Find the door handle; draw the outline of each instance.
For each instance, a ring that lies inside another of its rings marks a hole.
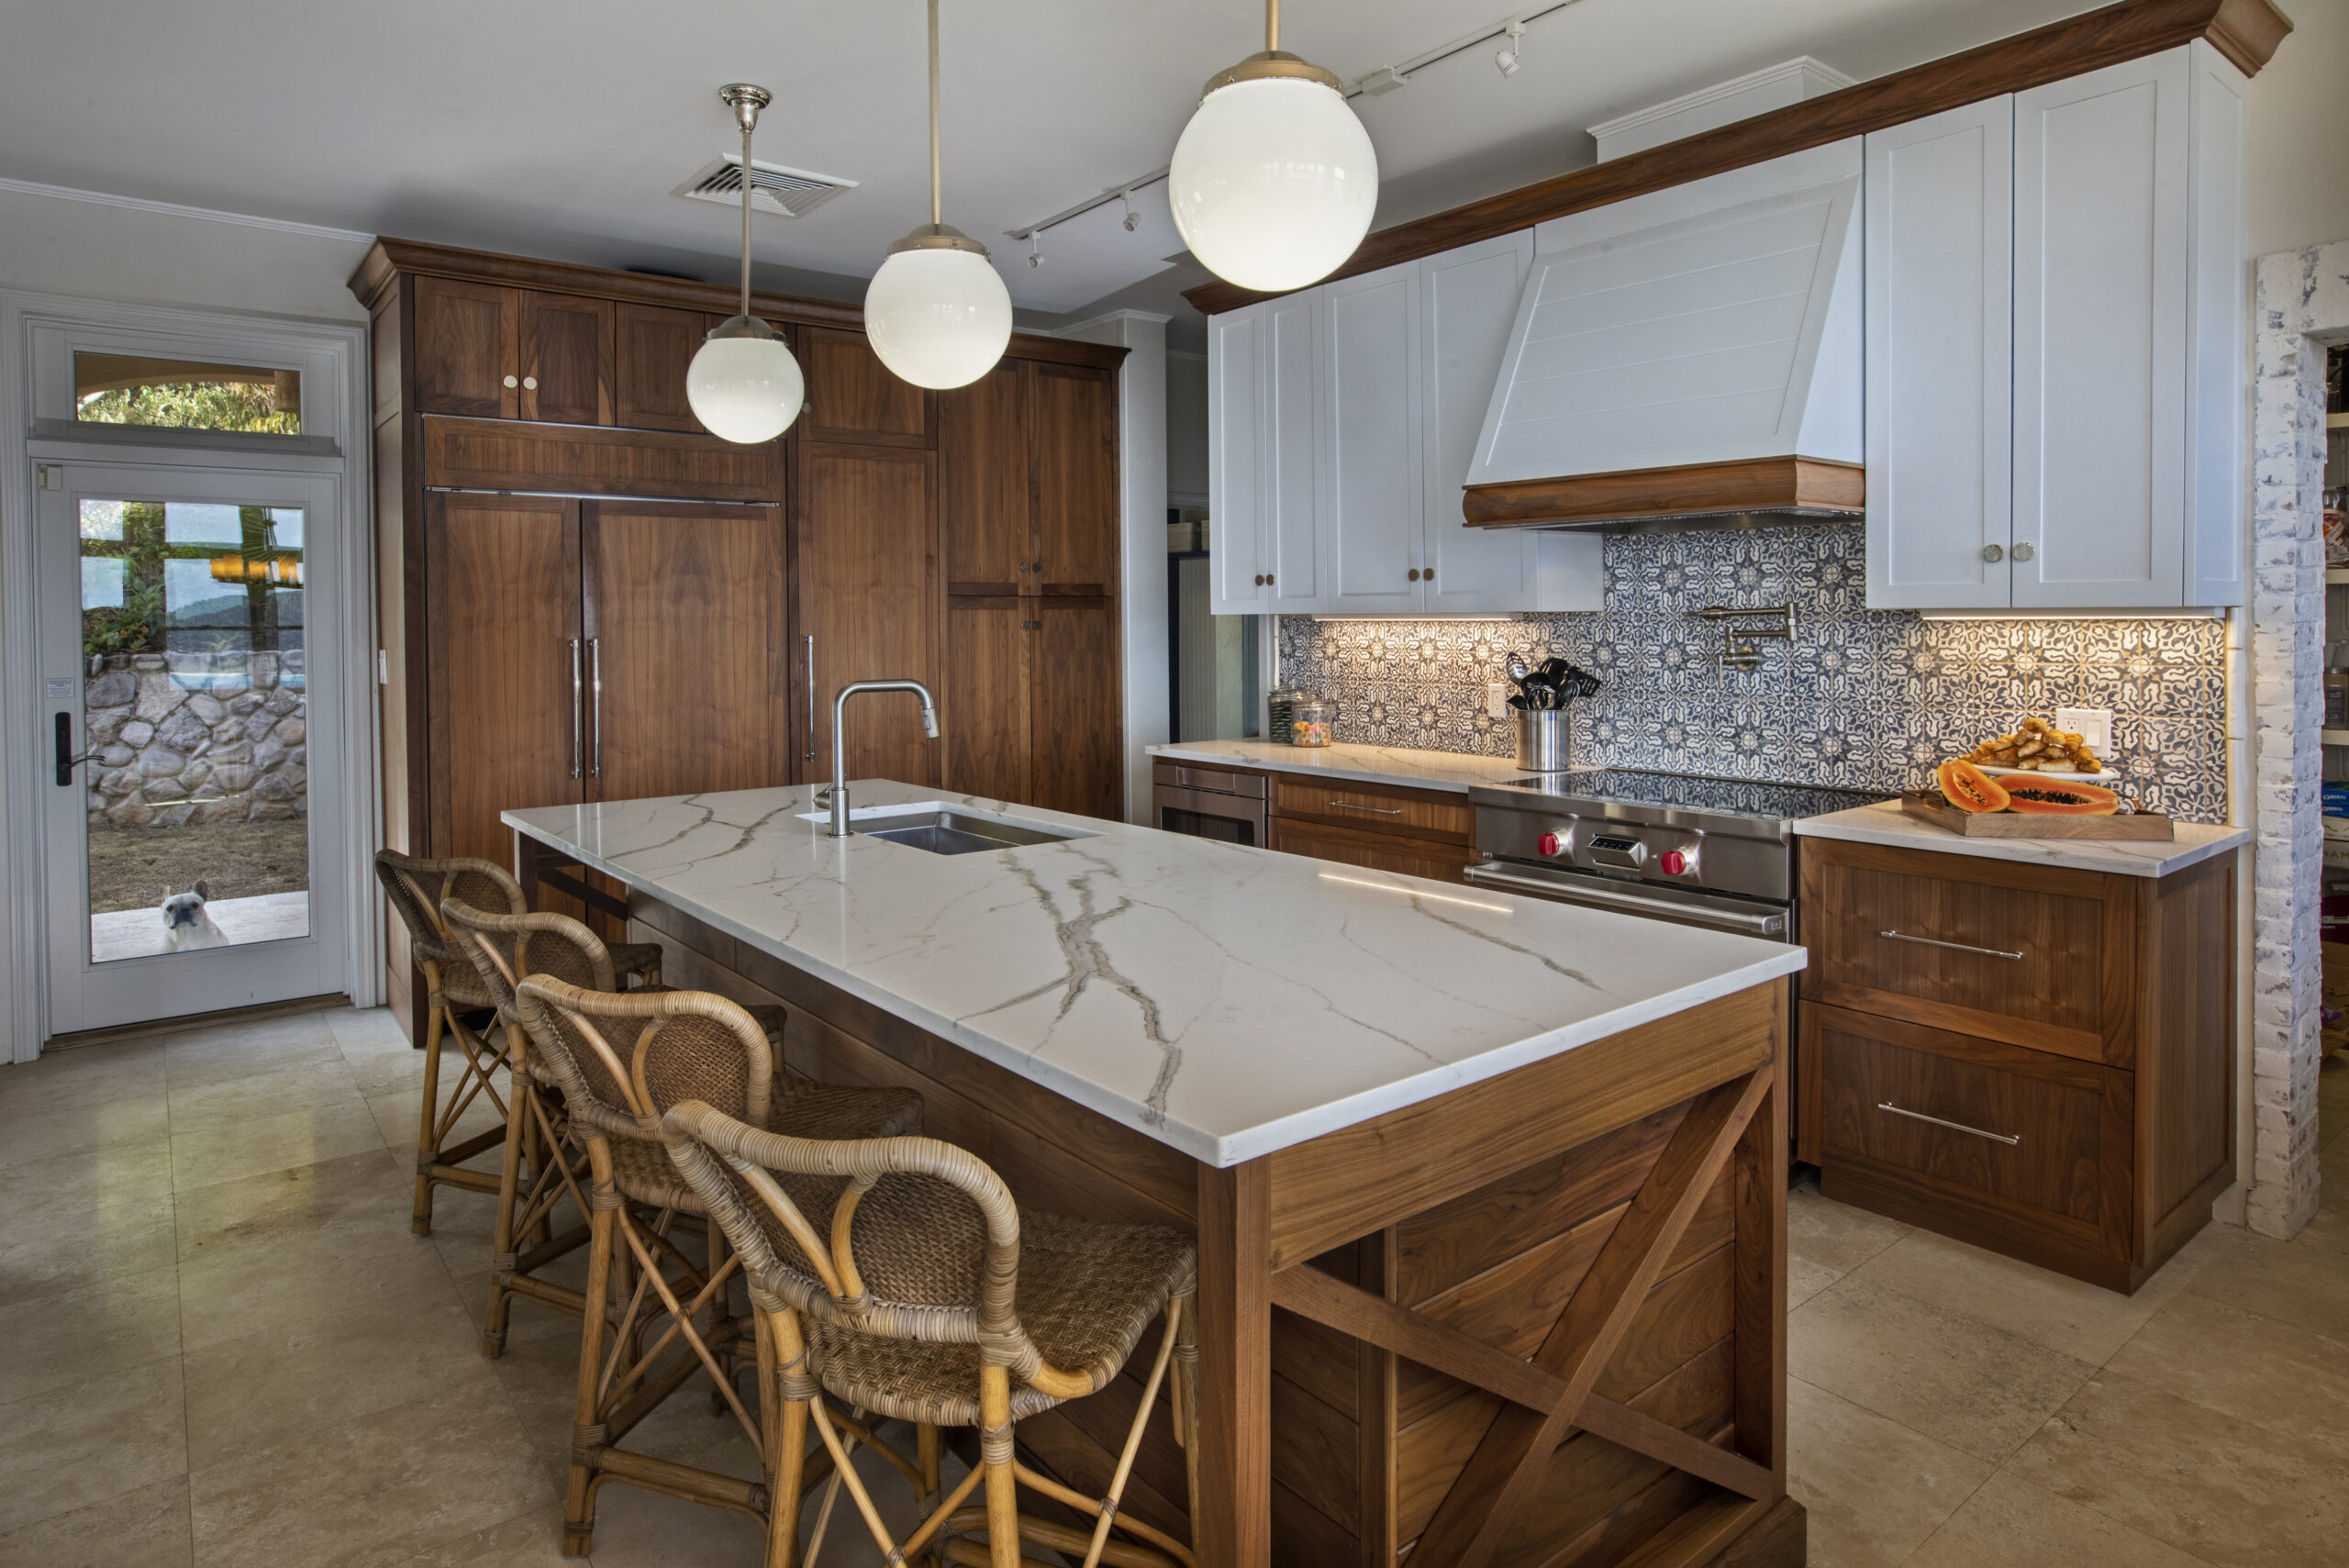
[[[601,718],[600,637],[589,639],[591,706],[595,731],[592,758],[592,773],[600,779],[603,752],[603,735]]]
[[[815,647],[816,639],[811,633],[806,636],[806,679],[807,711],[807,725],[804,760],[812,763],[817,758],[816,741],[818,717],[818,699],[816,683]]]
[[[76,754],[72,751],[72,717],[69,711],[60,710],[54,715],[54,775],[56,785],[68,788],[72,784],[72,769],[89,760],[93,753],[88,751]]]
[[[572,713],[573,735],[573,755],[570,774],[574,779],[581,778],[583,770],[584,720],[582,710],[583,685],[581,647],[580,639],[569,639],[573,695]]]

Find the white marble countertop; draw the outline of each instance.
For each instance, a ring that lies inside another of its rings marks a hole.
[[[2087,871],[2158,877],[2238,848],[2252,837],[2249,828],[2179,823],[2173,841],[1989,839],[1965,837],[1900,811],[1898,801],[1888,801],[1804,819],[1794,826],[1796,835],[1915,849]]]
[[[1528,776],[1530,772],[1508,758],[1343,743],[1319,748],[1242,740],[1206,740],[1159,745],[1148,749],[1152,756],[1208,765],[1242,766],[1465,794],[1470,787]]]
[[[833,841],[809,813],[813,788],[788,788],[507,811],[504,822],[610,876],[1011,1071],[1212,1165],[1238,1163],[1801,969],[1807,956],[1797,947],[1382,873],[874,780],[851,786],[857,810],[940,799],[1087,831],[1089,837],[950,857],[862,835]]]

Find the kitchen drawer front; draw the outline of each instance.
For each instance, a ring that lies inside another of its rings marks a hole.
[[[1463,870],[1475,856],[1464,846],[1414,838],[1390,831],[1332,826],[1289,817],[1274,819],[1269,846],[1276,850],[1364,869],[1463,884]]]
[[[1474,811],[1465,797],[1282,774],[1275,782],[1274,809],[1277,816],[1305,817],[1449,842],[1469,843],[1473,831]]]
[[[1804,931],[1813,960],[1804,977],[1804,997],[2094,1062],[2132,1066],[2138,879],[1806,839],[1800,851]]]
[[[1153,764],[1153,783],[1159,785],[1179,788],[1200,789],[1264,798],[1266,793],[1266,778],[1264,774],[1212,768],[1156,759]]]
[[[1868,1207],[1884,1207],[1948,1234],[2030,1256],[2030,1244],[2121,1261],[2127,1257],[2132,1155],[2133,1074],[2117,1069],[1830,1006],[1806,1006],[1801,1015],[1806,1137],[1812,1139],[1831,1189],[1847,1177],[1870,1189]]]

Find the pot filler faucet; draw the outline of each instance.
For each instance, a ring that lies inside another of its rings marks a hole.
[[[885,679],[853,682],[842,686],[834,699],[832,720],[833,769],[829,795],[829,838],[851,837],[849,789],[845,779],[844,713],[849,698],[862,693],[898,691],[914,693],[919,699],[926,735],[935,740],[940,733],[932,695],[922,683],[909,679]]]

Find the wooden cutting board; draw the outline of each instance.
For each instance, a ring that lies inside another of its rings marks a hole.
[[[1950,806],[1937,791],[1909,791],[1900,797],[1901,811],[1965,837],[2049,840],[2173,840],[2176,836],[2173,819],[2165,815],[2143,812],[2109,816],[2067,816],[2009,812],[1971,813]]]

